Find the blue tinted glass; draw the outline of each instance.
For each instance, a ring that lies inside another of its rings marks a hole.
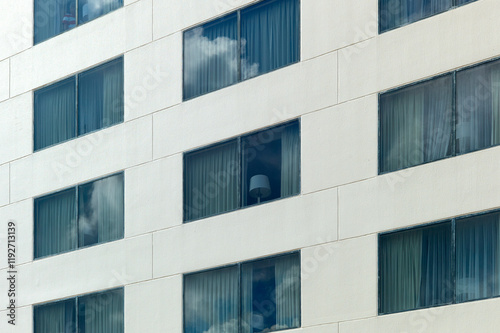
[[[78,333],[124,333],[124,298],[123,289],[113,290],[89,295],[78,298]]]
[[[70,29],[76,26],[76,0],[35,0],[34,5],[34,43],[36,44]]]
[[[73,77],[39,90],[34,93],[34,150],[36,150],[76,137],[75,113],[76,108],[75,93],[75,78]]]
[[[56,332],[67,333],[76,333],[76,310],[75,299],[71,299],[69,300],[41,305],[34,307],[34,333],[52,333]]]
[[[78,9],[79,17],[79,24],[85,23],[114,10],[123,6],[122,0],[80,0]]]

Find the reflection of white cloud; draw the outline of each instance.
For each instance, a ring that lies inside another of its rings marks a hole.
[[[217,37],[213,39],[203,35],[204,29],[200,27],[192,30],[186,33],[184,43],[184,51],[186,55],[184,66],[184,84],[188,87],[194,87],[206,84],[208,91],[218,89],[236,82],[238,74],[238,41],[225,36]],[[243,56],[241,62],[241,77],[244,79],[257,75],[259,71],[259,64],[255,63],[249,65]],[[246,40],[241,40],[241,49],[245,50]]]

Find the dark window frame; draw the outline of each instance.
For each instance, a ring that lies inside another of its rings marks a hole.
[[[500,144],[497,144],[463,153],[457,153],[456,135],[457,115],[457,90],[456,77],[458,73],[498,62],[500,66],[500,57],[496,57],[491,59],[470,65],[458,68],[456,70],[450,71],[397,87],[386,90],[378,93],[377,100],[377,104],[378,126],[377,130],[378,134],[378,161],[377,165],[378,175],[382,175],[428,164],[443,160],[476,152],[500,146]],[[452,145],[451,143],[452,149],[451,156],[444,157],[430,161],[394,170],[382,171],[382,134],[381,121],[382,117],[381,102],[381,97],[386,94],[390,94],[396,92],[433,81],[433,80],[452,75],[452,103],[451,107],[452,113]]]
[[[378,233],[377,238],[377,252],[378,256],[377,269],[377,285],[378,289],[377,294],[378,295],[377,306],[378,315],[380,316],[419,310],[445,306],[479,301],[489,299],[500,298],[500,295],[493,296],[474,299],[470,299],[465,301],[457,301],[456,288],[456,223],[467,219],[495,213],[500,213],[500,209],[491,209],[485,211],[457,216],[452,218],[439,220],[422,224],[397,229]],[[451,302],[434,305],[428,305],[412,309],[402,310],[391,312],[382,313],[382,304],[381,285],[382,281],[381,270],[381,263],[380,256],[382,243],[381,238],[394,234],[437,226],[446,224],[450,223],[451,233],[451,257],[450,268],[452,288],[452,300]]]
[[[301,146],[301,118],[295,118],[297,119],[288,120],[282,123],[275,124],[267,127],[223,140],[212,144],[187,151],[183,153],[183,179],[182,186],[183,192],[182,196],[183,200],[183,224],[202,220],[208,218],[221,215],[248,208],[278,201],[283,199],[290,198],[300,195],[302,188],[302,163],[299,163],[298,175],[299,181],[297,193],[293,195],[284,197],[281,196],[277,198],[249,205],[243,204],[243,179],[244,159],[243,146],[242,142],[248,137],[254,135],[270,130],[281,127],[285,127],[296,123],[298,127],[299,153],[298,157],[301,162],[301,155],[302,157]],[[232,142],[232,141],[236,141],[238,152],[238,206],[234,209],[204,216],[199,218],[189,219],[186,218],[186,210],[185,206],[186,198],[186,193],[185,188],[186,184],[185,177],[187,173],[187,168],[186,157],[194,154],[201,153],[208,150],[213,149]]]
[[[34,304],[32,306],[33,330],[33,332],[37,332],[34,330],[36,329],[35,312],[36,308],[41,307],[47,305],[70,301],[73,300],[75,307],[75,333],[79,330],[78,324],[79,318],[79,302],[78,304],[79,299],[88,296],[93,296],[100,295],[113,292],[121,291],[123,296],[124,306],[122,313],[123,322],[125,326],[125,294],[124,287],[119,287],[115,288],[109,289],[89,293],[81,294],[71,297],[68,297],[51,301]]]
[[[378,33],[381,34],[400,28],[407,26],[419,21],[438,15],[442,14],[449,11],[469,4],[477,1],[479,0],[473,0],[469,2],[463,4],[459,4],[459,0],[452,0],[452,2],[451,6],[443,11],[434,13],[428,16],[425,16],[419,19],[414,20],[406,23],[383,30],[382,29],[382,19],[381,15],[382,1],[384,0],[378,0]],[[408,1],[410,0],[405,0]]]
[[[88,185],[101,180],[116,176],[121,176],[123,181],[123,186],[125,189],[125,175],[124,170],[116,173],[111,174],[98,178],[94,179],[68,187],[40,196],[33,198],[33,247],[33,260],[38,260],[76,251],[86,248],[100,245],[119,240],[124,238],[125,230],[125,221],[123,221],[121,233],[122,233],[122,237],[117,239],[80,246],[79,233],[79,190],[80,186]],[[72,189],[74,189],[75,197],[76,234],[76,248],[56,253],[41,256],[37,256],[37,249],[35,245],[37,232],[36,228],[37,224],[36,221],[38,217],[36,201],[38,200],[47,198]],[[125,216],[125,191],[123,191],[123,216]]]
[[[80,75],[103,68],[110,65],[121,62],[121,68],[123,79],[124,77],[124,56],[122,55],[103,62],[87,69],[65,77],[56,81],[40,87],[32,91],[33,109],[32,111],[33,127],[32,137],[33,151],[35,153],[78,138],[83,137],[104,129],[120,124],[124,122],[124,108],[125,104],[124,85],[122,86],[121,95],[123,99],[121,105],[122,118],[119,122],[107,125],[103,125],[103,127],[80,134],[79,131],[79,117],[78,119],[79,111],[79,81]],[[74,103],[75,121],[75,136],[68,139],[57,142],[37,149],[35,140],[37,131],[35,125],[36,95],[41,91],[43,91],[53,86],[60,84],[65,81],[68,81],[73,80],[75,89],[75,99]]]
[[[242,316],[241,311],[241,306],[243,298],[242,287],[242,266],[246,264],[250,264],[297,254],[298,255],[299,269],[300,271],[302,267],[302,254],[300,250],[295,250],[263,257],[243,261],[239,261],[235,263],[218,266],[197,271],[193,271],[183,274],[182,281],[182,332],[184,333],[186,325],[185,324],[186,318],[184,309],[185,301],[185,280],[187,276],[205,273],[227,268],[237,267],[238,273],[238,298],[239,302],[238,311],[238,327],[241,332],[241,320]],[[300,290],[299,295],[299,300],[300,308],[298,322],[299,320],[299,326],[295,328],[280,329],[271,331],[272,332],[276,332],[286,330],[298,329],[302,327],[302,274],[299,274],[298,281]]]
[[[260,0],[256,3],[252,3],[238,8],[227,13],[222,14],[191,27],[182,30],[182,101],[185,102],[229,87],[278,70],[301,62],[301,19],[302,19],[301,12],[301,0],[297,0],[298,4],[298,13],[299,17],[298,30],[299,30],[298,37],[298,59],[294,62],[289,63],[285,65],[249,78],[243,79],[241,77],[241,11],[254,7],[258,7],[273,2],[280,0]],[[185,33],[208,24],[214,23],[220,20],[223,20],[236,13],[237,17],[237,35],[238,46],[237,50],[238,56],[237,62],[238,66],[237,73],[237,78],[236,82],[225,86],[202,94],[185,98],[184,80],[185,70],[184,71],[185,61],[185,39],[184,37]]]

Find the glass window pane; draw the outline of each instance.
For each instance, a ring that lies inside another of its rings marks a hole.
[[[500,294],[500,213],[499,212],[458,220],[456,224],[456,297],[458,302],[497,296]]]
[[[500,62],[498,61],[458,72],[456,80],[457,92],[457,116],[456,127],[457,145],[457,153],[462,154],[500,144]]]
[[[122,0],[79,0],[79,24],[81,24],[94,19],[123,6]]]
[[[123,96],[124,92],[123,65],[123,59],[119,58],[110,62],[87,71],[79,75],[78,88],[78,100],[79,104],[78,113],[78,134],[80,135],[122,122],[123,120]]]
[[[434,15],[450,9],[453,5],[452,0],[380,0],[379,19],[380,32],[382,32],[410,23],[420,20],[420,19]]]
[[[79,186],[79,217],[78,221],[79,231],[79,246],[85,246],[93,244],[106,242],[123,238],[124,226],[124,193],[123,174],[119,174]]]
[[[238,333],[239,289],[238,290],[239,281],[238,266],[233,266],[225,268],[199,273],[187,275],[184,280],[184,333],[191,333],[218,332],[233,333]]]
[[[298,253],[254,262],[246,263],[242,265],[242,321],[241,325],[243,333],[248,333],[267,332],[271,331],[295,328],[300,326],[300,257]]]
[[[452,155],[452,76],[443,77],[419,84],[393,92],[387,93],[380,96],[380,171],[384,172],[397,170],[440,159]]]
[[[300,9],[298,0],[270,0],[255,5],[241,11],[241,79],[247,79],[265,73],[298,61],[300,57]]]
[[[76,127],[75,112],[76,108],[75,91],[75,77],[67,79],[38,90],[34,94],[34,151],[75,137],[76,135]]]
[[[65,333],[76,333],[76,312],[75,299],[71,299],[69,300],[41,305],[34,307],[34,333],[52,333],[56,332]]]
[[[77,248],[76,206],[75,208],[76,195],[74,187],[73,188],[57,193],[36,199],[34,203],[35,207],[35,258],[41,257],[68,251]]]
[[[300,177],[299,173],[300,165],[300,147],[299,130],[298,121],[294,123],[269,129],[246,137],[242,139],[243,149],[243,161],[244,165],[243,174],[243,206],[298,194],[300,190]]]
[[[235,13],[191,30],[184,32],[184,60],[183,65],[184,76],[183,80],[184,84],[184,99],[188,99],[194,97],[222,88],[237,82],[238,78],[238,56],[237,15]]]
[[[185,155],[184,196],[184,220],[188,221],[228,211],[233,210],[239,207],[239,159],[238,144],[236,140],[196,152]]]
[[[76,0],[60,0],[56,1],[52,0],[34,0],[34,45],[70,29],[76,26]]]
[[[451,279],[451,223],[447,222],[432,226],[394,233],[380,236],[380,251],[379,255],[380,273],[380,313],[390,313],[448,303],[452,301],[453,291],[453,283]]]
[[[79,333],[124,333],[124,300],[123,289],[115,289],[117,290],[108,291],[81,297],[78,298],[78,325]]]

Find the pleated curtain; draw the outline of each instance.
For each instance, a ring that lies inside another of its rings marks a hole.
[[[460,302],[497,296],[500,295],[500,213],[493,213],[475,217],[458,220],[456,226],[456,294],[457,302]]]
[[[72,300],[63,301],[34,307],[34,333],[76,333],[75,300],[71,299]]]
[[[184,76],[183,80],[184,84],[184,98],[186,99],[194,97],[219,89],[237,82],[238,78],[238,41],[237,14],[231,14],[221,19],[189,31],[184,34]]]
[[[282,147],[281,151],[282,155],[281,162],[281,196],[282,198],[294,195],[300,193],[300,139],[298,122],[285,127],[282,133],[281,140]]]
[[[185,161],[186,167],[184,178],[185,198],[184,202],[185,212],[185,220],[191,220],[224,212],[236,209],[239,205],[239,163],[238,142],[236,140],[187,156]]]
[[[34,149],[37,150],[64,141],[68,140],[76,136],[76,130],[75,126],[76,122],[76,102],[75,97],[76,95],[75,78],[70,78],[35,92],[34,97],[35,101],[34,118]]]
[[[116,290],[80,297],[78,299],[79,312],[78,313],[79,316],[78,321],[79,331],[83,333],[124,333],[124,300],[123,289]]]
[[[206,332],[215,333],[238,333],[239,301],[238,276],[238,266],[230,267],[186,276],[184,282],[184,318],[185,316],[184,329],[184,333],[202,333]]]
[[[276,330],[295,328],[300,326],[300,257],[298,253],[290,255],[277,258],[275,264],[276,290]]]
[[[37,44],[43,41],[61,33],[64,31],[63,19],[65,14],[69,12],[70,4],[74,4],[76,9],[76,0],[36,0],[34,3],[34,44]]]
[[[41,257],[68,251],[77,248],[77,235],[75,197],[75,190],[74,188],[35,200],[35,257]]]
[[[241,11],[241,42],[242,56],[241,63],[241,78],[244,80],[268,72],[299,60],[300,44],[300,30],[299,26],[300,20],[299,0],[271,0],[248,8]]]

